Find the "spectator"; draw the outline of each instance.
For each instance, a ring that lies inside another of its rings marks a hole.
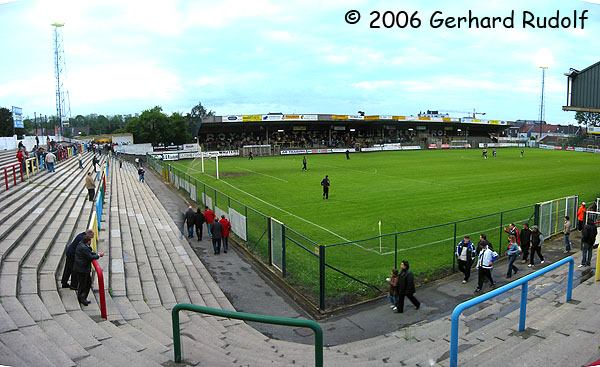
[[[464,278],[462,283],[467,283],[470,277],[472,262],[476,255],[476,251],[475,247],[471,241],[469,235],[463,237],[462,241],[458,243],[455,254],[458,260],[458,266],[459,270],[464,274]]]
[[[87,299],[91,286],[91,262],[105,255],[102,251],[98,253],[93,252],[91,248],[91,238],[88,236],[84,236],[82,241],[76,246],[73,268],[73,272],[76,276],[78,281],[77,296],[79,303],[86,306],[90,303]]]
[[[564,240],[565,248],[564,252],[565,254],[570,252],[571,250],[570,231],[571,233],[571,224],[569,216],[565,216],[564,219],[564,224],[563,228]]]
[[[216,255],[220,254],[221,243],[222,231],[222,226],[220,222],[218,221],[214,221],[214,223],[210,226],[211,230],[212,239],[214,254]]]
[[[56,161],[56,157],[52,152],[48,152],[45,157],[45,161],[47,168],[49,172],[55,172],[55,170],[54,166]]]
[[[204,216],[207,227],[207,232],[212,239],[212,226],[215,221],[216,217],[215,213],[210,209],[206,206],[205,205]]]
[[[94,171],[95,174],[98,170],[98,167],[97,166],[99,163],[99,161],[95,154],[92,161],[93,165]]]
[[[95,193],[95,183],[92,177],[92,173],[88,172],[85,178],[85,186],[88,191],[88,195],[89,201],[94,201]]]
[[[196,214],[193,209],[191,205],[189,205],[187,210],[185,213],[185,219],[187,227],[188,233],[188,238],[193,238],[194,236],[194,232],[195,216]]]
[[[404,298],[407,297],[413,304],[417,311],[420,307],[420,303],[414,295],[415,291],[414,276],[409,270],[409,264],[407,260],[403,260],[401,263],[401,269],[400,273],[398,277],[398,301],[396,307],[392,309],[398,313],[403,313],[404,302]]]
[[[577,267],[591,266],[592,250],[596,240],[597,232],[597,227],[593,221],[590,221],[586,224],[585,224],[582,230],[582,246],[582,263]]]
[[[145,170],[141,167],[139,167],[138,170],[139,181],[143,183],[145,182]]]
[[[529,256],[529,255],[531,243],[531,231],[529,228],[528,222],[523,224],[523,229],[521,230],[519,235],[520,239],[520,244],[522,249],[523,255],[521,263],[526,264]]]
[[[199,241],[201,241],[203,236],[203,225],[205,221],[204,215],[200,209],[198,207],[194,217],[194,223],[198,240]]]
[[[220,223],[222,227],[222,242],[224,253],[228,253],[228,240],[231,229],[231,224],[229,220],[224,216],[226,215],[221,215]]]
[[[582,231],[586,213],[586,203],[582,201],[581,205],[578,210],[577,214],[577,218],[578,222],[577,227],[578,231]]]
[[[488,243],[482,243],[483,246],[478,256],[477,264],[475,269],[478,269],[478,286],[474,292],[479,292],[482,290],[484,279],[488,279],[490,283],[490,287],[494,287],[495,283],[492,278],[493,262],[493,251],[489,247]]]
[[[543,240],[543,236],[540,231],[536,225],[532,226],[531,240],[530,263],[528,267],[534,267],[534,257],[537,252],[539,259],[540,257],[541,264],[544,264],[544,258],[541,252],[541,247]]]
[[[507,250],[508,263],[507,278],[509,280],[512,276],[513,270],[516,276],[519,269],[514,265],[515,262],[518,257],[519,253],[519,246],[517,243],[516,237],[513,235],[509,235],[509,242]]]
[[[83,169],[83,162],[82,153],[78,153],[78,158],[79,168],[82,169]]]
[[[487,239],[486,235],[484,234],[480,234],[480,240],[479,240],[476,252],[477,256],[479,256],[479,255],[486,247],[493,251],[492,245],[491,244]]]
[[[516,240],[517,238],[517,243],[520,243],[520,234],[518,229],[514,223],[511,223],[508,227],[503,230],[510,236],[515,236]]]
[[[24,174],[26,172],[25,167],[25,156],[23,150],[24,149],[19,148],[17,152],[16,157],[20,164],[21,170]]]
[[[66,250],[66,257],[65,264],[61,281],[62,288],[69,288],[73,290],[77,290],[78,284],[77,279],[73,271],[73,267],[75,256],[75,251],[77,247],[83,240],[84,236],[94,237],[94,232],[88,229],[84,232],[79,233],[67,247]],[[71,278],[71,282],[69,285],[69,278]]]
[[[388,299],[391,305],[392,309],[396,307],[396,305],[398,302],[398,284],[399,274],[397,269],[392,269],[392,271],[390,277],[385,280],[389,283],[389,288]]]

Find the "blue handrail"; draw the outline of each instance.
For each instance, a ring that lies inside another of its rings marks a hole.
[[[450,367],[457,367],[458,363],[458,342],[459,318],[463,311],[504,293],[517,287],[522,286],[521,291],[519,328],[519,332],[523,332],[525,328],[527,300],[528,282],[569,262],[569,268],[567,281],[566,298],[567,303],[572,299],[573,278],[574,268],[574,259],[570,256],[548,266],[487,293],[466,301],[456,306],[453,311],[451,317],[450,355]]]

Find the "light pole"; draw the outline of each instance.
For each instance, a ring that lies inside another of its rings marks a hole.
[[[538,144],[541,143],[542,135],[542,125],[545,118],[544,100],[545,78],[545,70],[549,68],[546,66],[541,66],[538,68],[542,69],[542,73],[541,92],[540,106],[539,121],[540,126],[539,131],[539,137]]]

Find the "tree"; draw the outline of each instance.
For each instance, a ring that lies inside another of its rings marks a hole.
[[[190,113],[186,116],[188,120],[188,125],[191,136],[197,136],[199,129],[203,119],[207,117],[214,116],[215,112],[211,110],[207,110],[200,101],[198,104],[192,108]]]
[[[2,107],[0,110],[0,136],[12,136],[15,134],[14,123],[11,111],[9,109]]]
[[[575,116],[576,121],[577,120],[578,125],[583,125],[587,127],[592,126],[600,126],[600,113],[586,112],[577,112]]]

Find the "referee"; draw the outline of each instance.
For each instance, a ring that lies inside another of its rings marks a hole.
[[[321,185],[323,188],[323,199],[328,199],[330,183],[330,181],[328,177],[328,175],[326,175],[324,179],[321,181]]]

